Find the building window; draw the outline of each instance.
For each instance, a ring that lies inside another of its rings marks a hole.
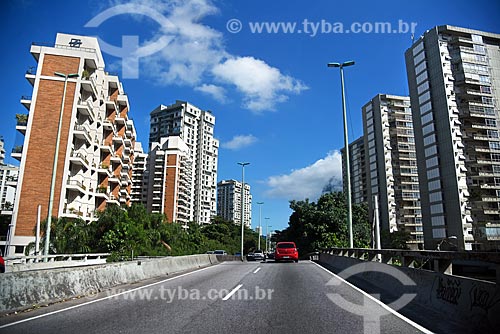
[[[429,200],[431,203],[438,202],[442,201],[442,193],[440,192],[434,192],[429,194]]]
[[[422,125],[423,125],[432,121],[433,120],[433,116],[432,113],[428,113],[426,114],[421,117],[421,121]]]
[[[417,85],[418,85],[422,82],[428,78],[427,73],[428,72],[425,72],[421,73],[421,74],[417,76],[416,81],[417,81]]]
[[[435,169],[431,169],[427,171],[427,177],[428,179],[432,179],[440,176],[439,169],[440,168],[433,168]]]
[[[426,146],[432,144],[436,142],[436,139],[434,134],[432,134],[426,137],[424,137],[424,146]]]
[[[433,229],[432,234],[434,239],[441,239],[446,237],[446,230],[443,228],[436,228],[438,229]]]
[[[437,180],[429,182],[428,188],[429,190],[430,191],[438,189],[440,189],[441,186],[440,181],[441,180]]]
[[[429,124],[423,127],[422,131],[423,135],[424,136],[425,136],[431,132],[434,132],[434,124],[432,123],[430,124]]]
[[[430,101],[424,104],[425,105],[420,106],[420,114],[422,115],[431,110],[432,108],[431,102]]]

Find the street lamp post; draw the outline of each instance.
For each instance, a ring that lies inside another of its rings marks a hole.
[[[456,240],[458,239],[457,236],[453,235],[452,236],[446,237],[441,240],[437,245],[437,250],[439,251],[441,250],[441,246],[443,243],[447,243],[452,246],[456,247],[458,250],[458,245],[454,244],[448,240]]]
[[[257,203],[259,206],[259,223],[258,240],[258,248],[260,251],[261,247],[261,221],[262,217],[261,212],[262,204],[264,204],[264,202],[257,202]]]
[[[267,217],[265,217],[265,220],[267,220],[266,224],[266,253],[268,253],[268,235],[269,227],[273,227],[269,225],[269,221],[267,221],[271,218]]]
[[[50,190],[49,197],[48,212],[46,232],[45,240],[44,255],[45,255],[44,262],[47,262],[49,253],[50,238],[52,217],[52,208],[54,200],[54,196],[56,179],[57,167],[61,132],[62,124],[66,92],[67,88],[67,83],[69,78],[74,78],[78,77],[78,73],[68,74],[64,74],[59,72],[55,72],[54,75],[64,78],[64,86],[59,117],[58,130],[57,129],[56,143],[54,157]]]
[[[241,259],[243,262],[244,256],[243,252],[244,246],[244,194],[245,196],[244,187],[245,186],[244,179],[244,168],[245,166],[251,164],[248,162],[237,162],[239,163],[237,164],[242,166],[242,172],[241,197],[240,217],[241,225]]]
[[[327,67],[336,67],[340,68],[341,86],[342,101],[343,115],[344,139],[345,153],[345,168],[346,172],[347,192],[348,219],[349,241],[350,248],[353,248],[353,241],[352,218],[351,188],[350,171],[350,162],[348,134],[347,122],[346,111],[345,94],[344,89],[344,80],[343,69],[344,67],[354,65],[354,61],[348,61],[341,63],[328,63]]]

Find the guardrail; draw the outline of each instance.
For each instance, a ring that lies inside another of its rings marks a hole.
[[[329,249],[323,249],[322,252],[333,255],[347,257],[365,261],[374,261],[411,268],[432,270],[441,273],[453,275],[453,265],[475,266],[474,264],[485,267],[489,265],[495,268],[497,284],[500,284],[500,253],[496,252],[465,252],[424,250],[420,251],[391,249],[383,249],[379,250],[375,249],[351,248],[331,248]]]
[[[106,263],[106,259],[111,253],[90,253],[88,254],[57,254],[45,256],[46,255],[20,256],[9,256],[5,258],[6,268],[6,272],[14,272],[55,268],[66,267],[85,266]]]

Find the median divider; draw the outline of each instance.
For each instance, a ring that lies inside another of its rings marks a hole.
[[[145,259],[80,267],[48,269],[34,271],[14,272],[5,273],[0,275],[0,313],[7,313],[18,310],[34,307],[75,297],[90,295],[118,285],[132,283],[147,279],[164,276],[217,264],[221,262],[235,260],[230,256],[218,256],[210,254],[179,256]]]

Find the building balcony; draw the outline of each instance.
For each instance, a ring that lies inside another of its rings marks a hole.
[[[118,144],[120,145],[124,145],[124,142],[123,137],[120,136],[116,134],[113,137],[113,142]]]
[[[74,190],[78,191],[83,194],[85,194],[86,188],[82,181],[79,180],[71,177],[69,177],[67,181],[67,189],[70,190]]]
[[[111,167],[105,164],[101,164],[98,169],[98,173],[105,174],[109,177],[110,175],[111,177],[112,173]]]
[[[118,103],[127,107],[128,109],[129,105],[128,96],[125,94],[118,94],[116,99]]]
[[[94,108],[91,102],[88,100],[85,101],[79,100],[77,104],[77,107],[78,111],[84,115],[86,115],[94,122],[96,119],[93,108]]]
[[[113,153],[114,153],[113,147],[112,145],[112,141],[108,140],[103,140],[101,143],[101,147],[100,145],[101,151],[103,151]]]
[[[25,74],[25,77],[31,85],[32,86],[34,86],[35,81],[36,77],[36,67],[34,66],[30,66],[32,67],[29,67]]]
[[[111,175],[108,179],[108,182],[113,183],[120,183],[120,180],[118,175],[112,174]]]
[[[27,127],[28,118],[28,114],[16,114],[16,130],[25,135]]]
[[[483,197],[480,199],[484,202],[500,202],[500,198],[498,197]]]
[[[114,120],[116,124],[125,124],[127,120],[127,118],[121,116],[123,115],[119,114],[115,117],[115,120]]]
[[[130,138],[125,137],[124,142],[124,143],[126,147],[126,148],[130,149],[132,146],[132,142]]]
[[[500,138],[491,136],[484,135],[478,134],[477,135],[473,135],[473,139],[475,140],[484,141],[500,141]]]
[[[11,153],[11,157],[19,161],[21,161],[23,149],[23,147],[22,145],[18,145],[13,148]]]
[[[500,189],[500,184],[492,184],[484,183],[486,184],[481,184],[480,187],[482,189]]]
[[[113,194],[109,194],[109,199],[108,197],[107,203],[110,204],[120,205],[120,204],[117,197]]]
[[[98,95],[97,90],[97,85],[95,77],[97,75],[93,74],[89,76],[91,77],[86,78],[82,78],[81,82],[81,86],[86,92],[90,93],[95,97],[99,96]]]
[[[21,96],[21,97],[20,101],[23,106],[29,111],[31,106],[32,98],[31,96]]]
[[[82,139],[87,141],[87,143],[92,144],[92,142],[89,129],[88,128],[86,125],[76,124],[74,127],[74,136],[77,138]]]
[[[83,152],[78,151],[74,151],[71,153],[70,160],[71,162],[77,165],[83,166],[87,168],[89,168],[89,162],[88,162],[86,154]]]

